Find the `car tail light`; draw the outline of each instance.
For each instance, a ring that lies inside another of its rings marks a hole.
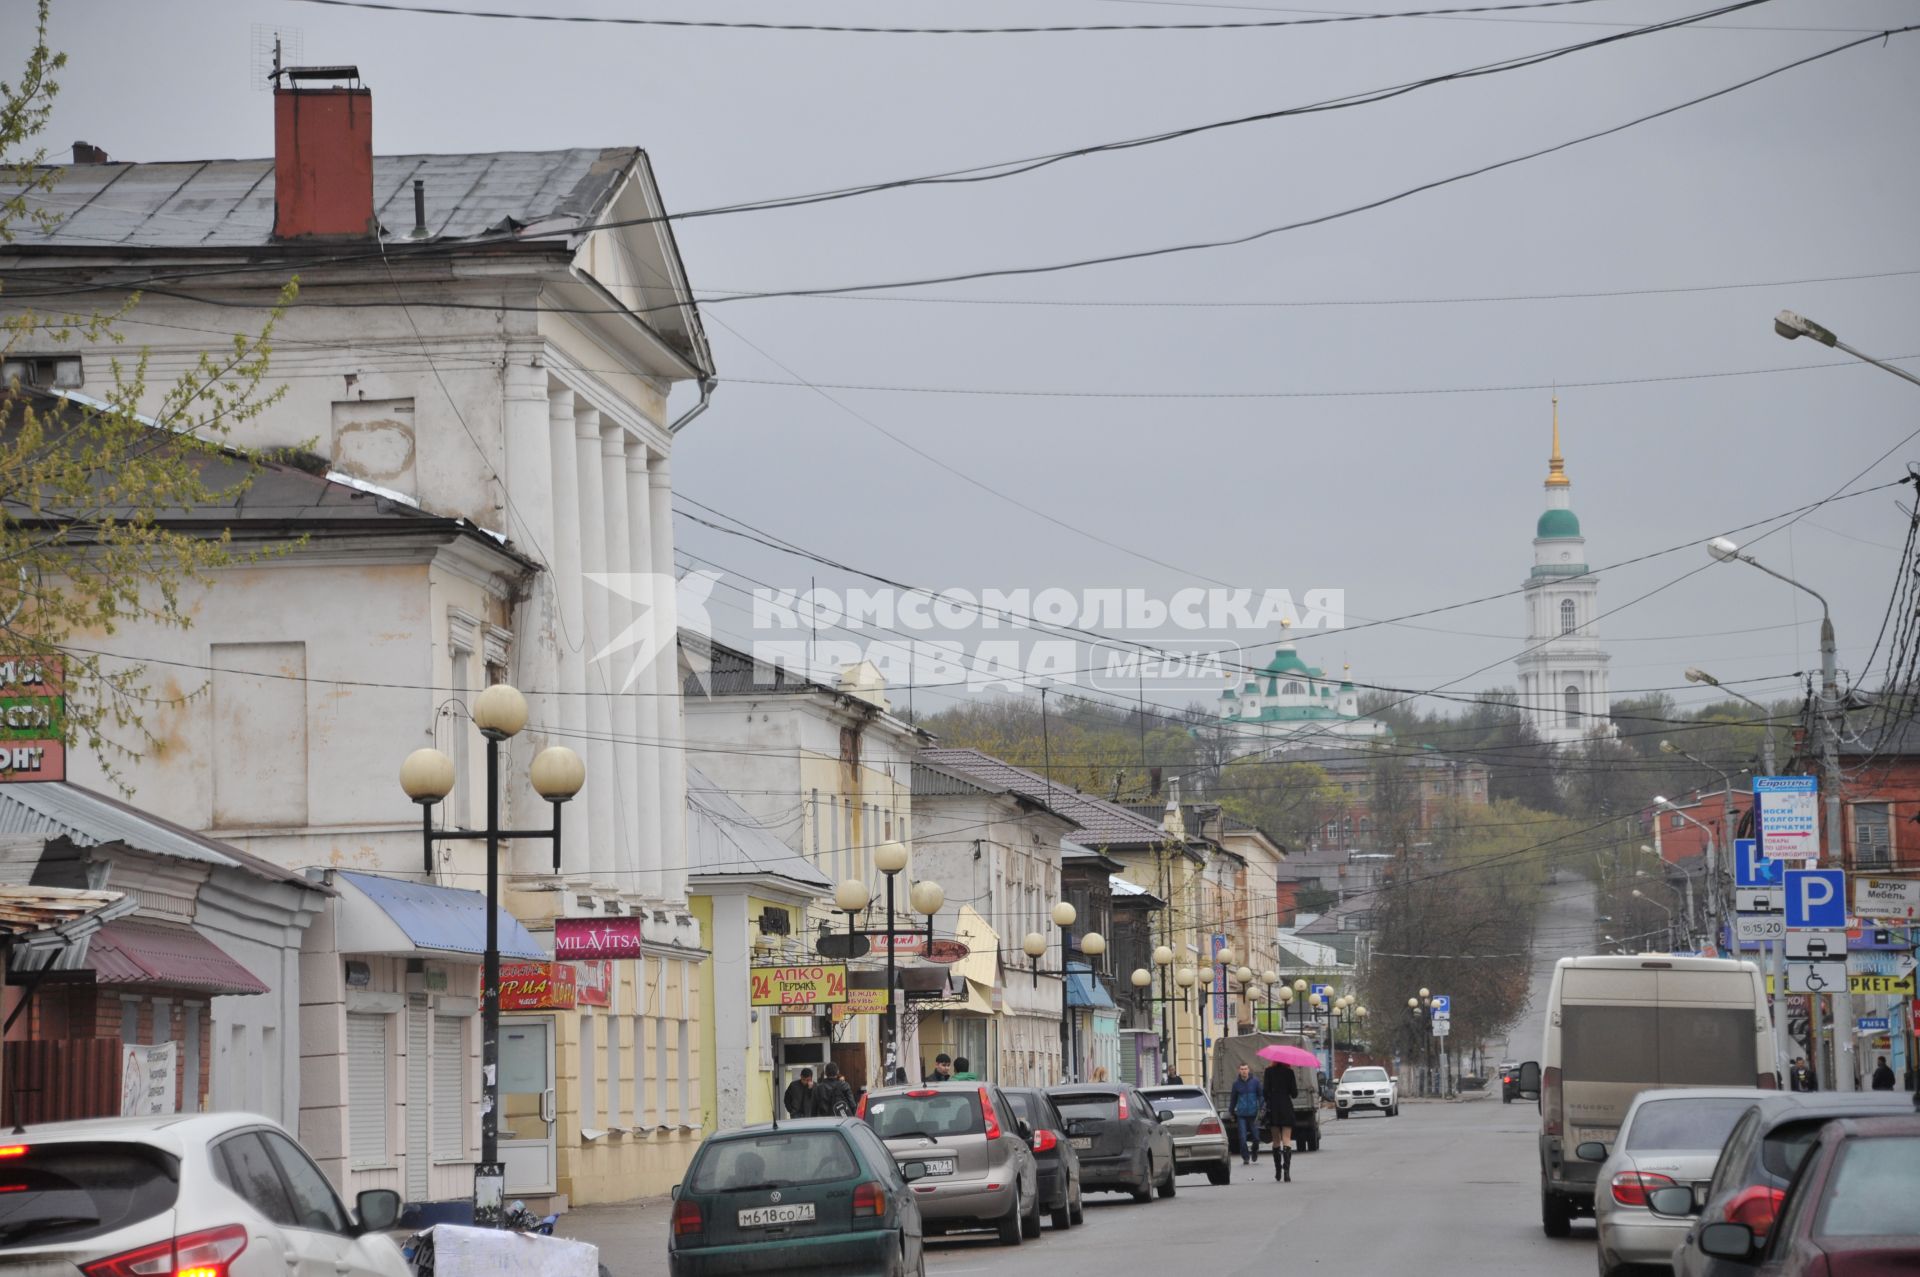
[[[1129,1106],[1126,1094],[1122,1092],[1117,1098],[1117,1119],[1122,1121],[1129,1120]]]
[[[886,1193],[878,1183],[870,1181],[857,1185],[854,1191],[852,1202],[852,1213],[854,1217],[878,1217],[885,1213],[887,1202]]]
[[[906,1096],[914,1098],[923,1098],[934,1097],[940,1094],[936,1089],[914,1089],[906,1092]]]
[[[701,1234],[704,1229],[704,1218],[698,1203],[683,1197],[675,1202],[672,1217],[672,1232],[674,1237],[680,1237]]]
[[[1561,1079],[1561,1069],[1550,1067],[1542,1070],[1540,1102],[1543,1119],[1543,1133],[1549,1136],[1561,1136],[1563,1132],[1560,1097]]]
[[[1730,1198],[1724,1208],[1726,1221],[1746,1225],[1757,1237],[1763,1239],[1770,1231],[1785,1195],[1783,1190],[1764,1185],[1751,1185]]]
[[[227,1277],[232,1262],[246,1247],[249,1235],[242,1225],[230,1225],[184,1235],[92,1262],[80,1268],[87,1277]]]
[[[981,1087],[978,1091],[986,1137],[989,1141],[999,1139],[1003,1133],[986,1087]]]
[[[1511,1075],[1503,1075],[1501,1081],[1502,1079],[1503,1084],[1510,1084],[1513,1080]]]
[[[1054,1150],[1058,1144],[1057,1138],[1052,1130],[1044,1129],[1034,1131],[1031,1150],[1036,1153]]]
[[[1670,1176],[1653,1172],[1626,1171],[1618,1173],[1613,1177],[1610,1185],[1613,1198],[1620,1205],[1639,1207],[1647,1206],[1647,1195],[1655,1189],[1674,1186],[1674,1182]]]
[[[0,1146],[0,1159],[6,1159],[22,1157],[29,1151],[29,1146],[23,1145]]]
[[[1216,1118],[1210,1117],[1202,1120],[1197,1127],[1196,1133],[1203,1135],[1224,1133],[1221,1122]]]

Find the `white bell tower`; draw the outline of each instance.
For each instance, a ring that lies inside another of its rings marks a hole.
[[[1579,519],[1570,506],[1570,486],[1560,449],[1556,396],[1553,401],[1552,450],[1545,485],[1546,508],[1535,525],[1534,565],[1524,587],[1529,649],[1517,659],[1520,699],[1542,740],[1557,745],[1576,743],[1595,733],[1612,735],[1607,673],[1609,655],[1599,647],[1596,630],[1598,578],[1589,573]]]

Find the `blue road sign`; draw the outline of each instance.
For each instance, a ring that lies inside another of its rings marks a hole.
[[[1858,1017],[1858,1030],[1863,1033],[1884,1033],[1890,1030],[1890,1017],[1886,1016]]]
[[[1324,998],[1331,994],[1332,988],[1331,984],[1318,983],[1310,984],[1310,993],[1320,995]]]
[[[1846,926],[1846,900],[1844,871],[1836,869],[1824,870],[1788,870],[1785,875],[1785,925],[1790,929],[1843,931]]]
[[[1450,1016],[1450,995],[1433,995],[1430,1000],[1431,1009],[1433,1016]]]
[[[1758,839],[1735,839],[1735,876],[1737,888],[1776,888],[1782,886],[1785,862],[1766,858],[1760,854]]]

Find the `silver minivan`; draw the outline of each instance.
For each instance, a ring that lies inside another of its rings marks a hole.
[[[1016,1245],[1041,1233],[1041,1206],[1035,1161],[1029,1146],[1031,1132],[1010,1101],[991,1083],[968,1081],[877,1089],[864,1096],[858,1113],[885,1142],[902,1168],[918,1163],[925,1172],[912,1186],[928,1236],[955,1229],[992,1228],[1003,1244]]]

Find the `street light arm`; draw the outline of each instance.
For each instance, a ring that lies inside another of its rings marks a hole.
[[[1831,634],[1830,610],[1826,599],[1817,591],[1793,578],[1766,566],[1750,554],[1740,552],[1731,556],[1810,595],[1820,602],[1823,610],[1823,639]]]

